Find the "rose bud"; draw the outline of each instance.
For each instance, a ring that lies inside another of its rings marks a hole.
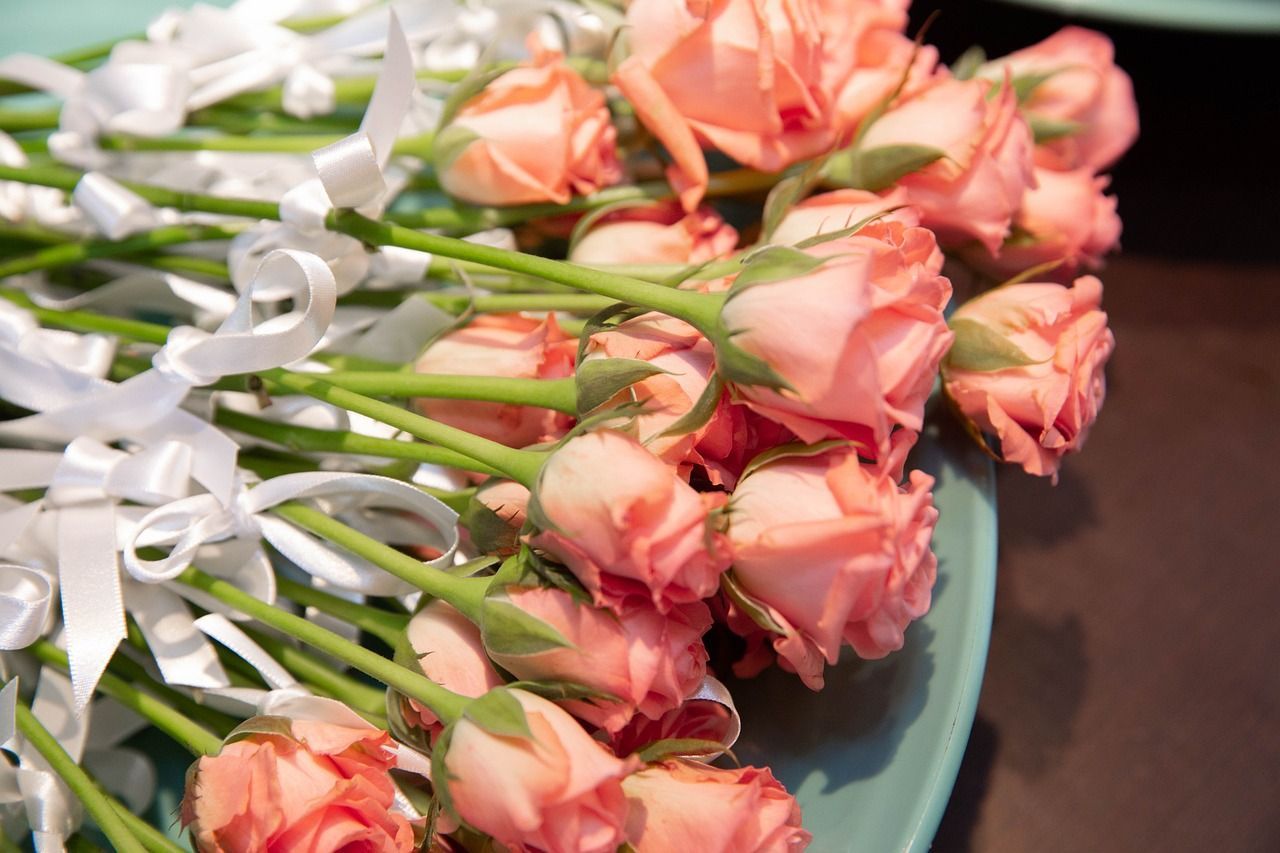
[[[958,338],[944,366],[945,392],[974,427],[999,438],[999,451],[1004,460],[1020,464],[1029,474],[1056,477],[1062,455],[1079,450],[1105,399],[1104,367],[1116,343],[1101,309],[1102,284],[1095,276],[1077,278],[1071,288],[1049,283],[1023,283],[994,289],[963,305],[951,319]]]
[[[621,604],[616,614],[577,600],[569,593],[556,588],[508,586],[502,600],[554,629],[570,645],[553,647],[528,654],[512,654],[490,647],[494,661],[518,678],[533,681],[562,681],[581,685],[616,698],[564,701],[563,706],[577,717],[612,733],[624,727],[637,713],[653,720],[673,709],[698,688],[706,672],[707,654],[701,639],[712,623],[708,608],[700,602],[676,606],[660,615],[648,601],[634,596]]]
[[[568,260],[587,265],[626,264],[698,264],[727,255],[736,247],[738,233],[712,209],[704,206],[686,214],[675,202],[660,202],[640,207],[629,207],[608,215],[591,227],[572,249]]]
[[[941,313],[952,293],[949,280],[941,275],[942,256],[930,231],[894,220],[870,223],[855,234],[798,252],[790,249],[772,250],[797,267],[795,276],[763,281],[732,293],[720,315],[734,345],[767,364],[791,387],[775,390],[760,384],[738,384],[737,395],[754,411],[787,427],[807,443],[832,438],[857,440],[871,456],[885,446],[894,424],[918,431],[922,425],[924,404],[951,338]],[[739,279],[753,269],[749,263]]]
[[[747,474],[735,492],[730,534],[735,554],[733,577],[744,593],[780,614],[794,631],[833,665],[843,640],[862,658],[876,659],[902,647],[906,625],[928,612],[938,562],[929,545],[938,514],[932,503],[933,477],[913,470],[905,487],[900,486],[895,472],[911,441],[900,441],[881,465],[864,465],[852,449],[837,448],[815,456],[782,458]],[[813,673],[804,658],[805,648],[792,649],[795,638],[783,634],[776,650],[793,656],[791,662],[812,689],[821,687],[821,672]]]
[[[836,141],[828,94],[822,90],[822,32],[811,1],[771,5],[766,13],[754,2],[689,3],[684,0],[632,0],[626,16],[631,55],[619,65],[612,78],[645,127],[661,141],[675,162],[666,171],[686,210],[692,210],[702,198],[709,178],[701,146],[716,148],[744,165],[771,173],[829,150]]]
[[[724,769],[689,760],[673,759],[649,766],[625,779],[623,785],[630,808],[626,828],[628,841],[636,853],[664,853],[681,850],[715,853],[776,853],[805,850],[812,836],[801,827],[801,811],[795,800],[773,776],[768,768],[744,767]]]
[[[405,630],[405,642],[425,676],[440,686],[467,697],[478,697],[504,682],[487,657],[479,629],[451,605],[441,600],[434,600],[417,612],[410,620]],[[434,712],[414,699],[395,693],[398,704],[399,718],[410,731],[427,733],[428,743],[434,743],[444,726]]]
[[[366,724],[353,714],[350,725],[277,717],[254,717],[233,732],[217,755],[201,757],[190,769],[181,810],[182,824],[190,830],[196,850],[206,853],[253,853],[270,849],[317,853],[343,849],[406,853],[415,848],[413,830],[405,816],[394,810],[395,785],[388,773],[395,761],[389,749],[394,743],[386,732]]]
[[[664,614],[677,605],[696,602],[713,594],[730,560],[726,537],[712,528],[710,514],[718,499],[695,491],[670,468],[630,438],[613,431],[601,430],[574,437],[549,457],[542,470],[535,497],[549,526],[532,538],[531,543],[562,560],[599,604],[621,612],[623,600],[632,595],[650,600]]]
[[[961,244],[975,238],[994,253],[998,251],[1020,206],[1025,189],[1033,185],[1031,132],[1019,112],[1013,88],[980,79],[961,81],[940,76],[915,96],[899,102],[870,126],[859,146],[864,150],[901,145],[925,146],[936,150],[938,159],[897,179],[898,186],[906,188],[909,202],[919,208],[923,225],[935,231],[943,243]]]
[[[551,702],[521,690],[508,691],[522,706],[529,736],[494,735],[466,716],[452,727],[443,763],[448,774],[448,792],[453,806],[463,821],[517,851],[534,850],[552,853],[613,853],[624,840],[627,803],[620,781],[639,766],[638,759],[620,760],[594,739],[568,714]]]
[[[506,72],[465,103],[435,141],[435,158],[441,186],[451,195],[468,203],[484,205],[512,205],[543,202],[567,203],[574,194],[588,194],[621,180],[622,172],[615,151],[616,134],[602,93],[588,84],[557,52],[543,50],[535,41],[531,63]]]
[[[980,246],[962,255],[973,266],[1001,278],[1011,277],[1035,266],[1053,261],[1062,261],[1062,265],[1052,271],[1053,277],[1068,276],[1082,266],[1093,270],[1101,266],[1103,256],[1117,245],[1122,228],[1115,197],[1103,194],[1110,180],[1104,176],[1095,176],[1089,168],[1057,172],[1036,167],[1037,187],[1027,192],[1015,221],[1015,235],[1003,245],[998,257],[990,257]]]
[[[539,319],[515,315],[487,315],[475,318],[464,328],[448,333],[432,344],[418,359],[415,368],[419,373],[549,379],[572,375],[576,343],[561,330],[552,315]],[[557,438],[565,432],[572,420],[550,409],[491,402],[419,398],[414,402],[424,415],[480,436],[514,447],[522,447]]]
[[[1036,84],[1022,105],[1034,128],[1039,126],[1041,138],[1051,136],[1036,147],[1035,156],[1038,165],[1055,170],[1086,168],[1098,173],[1114,163],[1133,143],[1138,134],[1139,124],[1131,80],[1115,63],[1112,41],[1100,33],[1079,27],[1066,27],[1043,41],[985,65],[980,74],[1002,80],[1005,74],[1029,80],[1044,76],[1043,81]]]

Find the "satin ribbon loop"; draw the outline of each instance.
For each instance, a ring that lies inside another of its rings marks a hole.
[[[42,636],[49,624],[54,597],[54,583],[47,572],[30,567],[0,562],[0,650],[11,651],[26,648]],[[5,739],[0,736],[0,744]]]
[[[372,142],[367,133],[362,131],[319,149],[312,155],[318,174],[332,204],[338,207],[356,208],[369,203],[382,196],[387,189],[380,162]]]
[[[83,175],[72,192],[72,199],[74,203],[103,235],[112,240],[121,240],[132,234],[160,226],[166,219],[160,211],[150,205],[146,200],[109,177],[98,172],[90,171]]]

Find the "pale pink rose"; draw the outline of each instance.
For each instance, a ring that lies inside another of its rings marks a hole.
[[[771,243],[785,246],[794,245],[810,238],[854,227],[872,217],[878,217],[874,222],[897,221],[909,226],[919,226],[919,213],[913,208],[907,207],[907,192],[900,187],[882,195],[858,189],[841,189],[813,196],[792,207],[777,226],[770,238]]]
[[[592,226],[573,248],[569,260],[586,265],[620,264],[698,264],[728,255],[735,248],[738,238],[737,231],[725,222],[713,209],[703,206],[687,214],[674,202],[661,202],[641,207],[630,207],[604,217],[602,221]]]
[[[843,641],[863,658],[879,658],[903,646],[905,628],[928,611],[938,563],[929,545],[938,514],[932,503],[933,478],[917,470],[910,473],[906,486],[900,486],[895,472],[910,441],[900,442],[881,466],[861,463],[852,448],[838,448],[810,458],[789,457],[770,463],[746,476],[735,491],[730,536],[735,550],[734,575],[744,591],[781,615],[790,629],[833,665]],[[821,673],[814,674],[802,654],[779,647],[814,690],[821,686]]]
[[[661,740],[674,739],[692,739],[716,742],[729,746],[731,738],[736,734],[738,724],[735,716],[726,705],[712,699],[691,698],[654,720],[637,714],[625,728],[611,736],[611,743],[616,755],[625,756]]]
[[[1035,153],[1037,165],[1056,170],[1088,168],[1098,173],[1111,165],[1132,145],[1138,134],[1139,124],[1131,80],[1125,72],[1114,64],[1114,49],[1110,39],[1098,32],[1078,27],[1066,27],[1038,44],[1017,51],[984,67],[983,73],[992,77],[1050,75],[1033,90],[1022,108],[1033,117],[1078,125],[1078,131],[1039,145]]]
[[[444,762],[449,774],[448,789],[458,814],[467,823],[515,851],[540,851],[544,853],[613,853],[623,841],[628,806],[620,781],[639,766],[638,759],[618,759],[584,730],[578,722],[552,702],[521,690],[510,691],[524,709],[531,737],[499,736],[486,731],[465,716],[455,725]]]
[[[772,172],[829,150],[836,141],[829,94],[822,88],[822,30],[812,0],[632,0],[627,11],[627,32],[632,53],[616,70],[612,80],[634,107],[641,122],[662,142],[674,160],[667,174],[687,210],[695,207],[705,191],[709,173],[701,147],[716,148],[746,166]]]
[[[933,82],[914,96],[901,101],[872,124],[860,143],[865,150],[894,145],[922,145],[940,150],[946,155],[927,166],[899,179],[898,184],[907,190],[909,202],[919,208],[923,225],[935,231],[943,243],[959,243],[975,238],[994,253],[1007,235],[1026,189],[1033,185],[1031,132],[1020,114],[1013,89],[981,79],[961,81],[938,75]]]
[[[637,715],[654,719],[679,706],[698,686],[705,675],[707,655],[701,639],[712,623],[707,607],[699,602],[672,607],[665,615],[658,613],[648,601],[634,596],[621,605],[617,613],[575,600],[568,592],[552,588],[508,586],[507,599],[521,611],[551,626],[572,645],[525,655],[501,654],[491,649],[495,662],[520,679],[562,681],[580,684],[616,698],[567,701],[562,706],[579,718],[612,733],[618,731]]]
[[[725,536],[712,528],[709,513],[717,501],[714,495],[701,495],[679,478],[673,470],[633,440],[615,431],[601,430],[573,438],[547,459],[535,495],[552,528],[538,533],[530,542],[562,560],[592,595],[597,604],[620,610],[625,599],[635,595],[649,600],[664,614],[680,604],[700,601],[714,593],[730,559]]]
[[[859,441],[870,455],[884,447],[895,424],[917,432],[922,425],[924,403],[952,337],[941,314],[951,295],[950,281],[940,274],[943,258],[930,231],[895,221],[874,222],[853,235],[814,246],[805,252],[828,259],[821,266],[796,278],[754,285],[731,296],[720,315],[735,344],[765,362],[792,386],[778,391],[759,385],[736,388],[741,399],[756,412],[782,424],[807,443],[836,437]]]
[[[472,320],[466,327],[449,333],[431,345],[418,359],[415,368],[418,373],[548,379],[562,378],[572,374],[577,343],[560,329],[553,315],[538,319],[517,315],[485,315]],[[418,408],[427,417],[513,447],[522,447],[557,438],[567,430],[572,420],[560,413],[537,407],[474,401],[418,398],[415,402]]]
[[[1118,244],[1122,228],[1115,197],[1103,194],[1110,180],[1105,176],[1095,176],[1089,167],[1059,172],[1036,167],[1037,187],[1027,192],[1015,221],[1015,235],[1002,246],[999,256],[993,258],[978,246],[963,255],[969,263],[1000,278],[1008,278],[1037,265],[1052,261],[1063,261],[1062,265],[1049,274],[1056,278],[1069,275],[1080,268],[1096,269],[1101,266],[1103,256]]]
[[[477,697],[505,682],[487,658],[479,629],[451,605],[441,600],[434,600],[411,618],[406,628],[406,640],[417,656],[419,666],[428,679],[445,688],[467,697]],[[434,713],[415,699],[400,697],[401,716],[408,726],[426,732],[433,743],[444,727]]]
[[[951,362],[944,365],[945,390],[963,414],[980,429],[999,437],[1002,458],[1021,465],[1030,474],[1056,477],[1062,455],[1079,450],[1105,399],[1104,367],[1116,343],[1101,309],[1102,285],[1096,277],[1086,276],[1076,279],[1071,288],[1049,283],[1025,283],[994,289],[963,305],[955,314],[952,322],[971,321],[997,334],[1035,363],[994,370],[963,369]]]
[[[191,768],[181,810],[182,823],[191,833],[195,848],[203,853],[258,853],[262,851],[291,851],[321,853],[342,849],[403,853],[414,849],[414,831],[404,816],[392,809],[396,789],[388,772],[393,765],[391,737],[381,729],[270,717],[248,721],[258,727],[278,729],[278,734],[253,733],[223,746],[217,755],[201,757]]]
[[[616,156],[616,134],[602,92],[590,86],[558,53],[536,49],[532,63],[504,73],[462,106],[445,132],[476,134],[449,162],[440,164],[439,181],[447,193],[465,202],[484,205],[511,205],[544,202],[567,203],[574,194],[588,194],[619,181],[623,173]],[[437,138],[437,146],[447,139],[443,134]]]
[[[800,806],[767,768],[743,767],[724,769],[694,761],[674,759],[650,765],[622,782],[631,809],[627,821],[627,839],[636,853],[668,853],[672,851],[697,851],[701,853],[789,853],[805,849],[812,836],[802,828]]]

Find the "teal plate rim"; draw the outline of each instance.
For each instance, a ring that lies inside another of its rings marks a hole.
[[[1066,15],[1107,19],[1132,24],[1210,31],[1260,34],[1280,32],[1280,0],[1000,0],[1005,3],[1031,7]]]

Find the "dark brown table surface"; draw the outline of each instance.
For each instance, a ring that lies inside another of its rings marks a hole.
[[[1105,307],[1118,339],[1105,409],[1083,453],[1068,460],[1058,486],[1005,469],[999,479],[1000,555],[995,623],[977,721],[935,851],[1280,851],[1280,466],[1280,137],[1277,132],[1280,39],[1181,33],[1080,21],[1108,32],[1135,81],[1143,122],[1143,138],[1117,170],[1114,185],[1125,222],[1125,251],[1103,271]],[[943,8],[929,35],[948,59],[978,41],[993,55],[1036,41],[1066,21],[985,1],[916,3],[913,19]]]

